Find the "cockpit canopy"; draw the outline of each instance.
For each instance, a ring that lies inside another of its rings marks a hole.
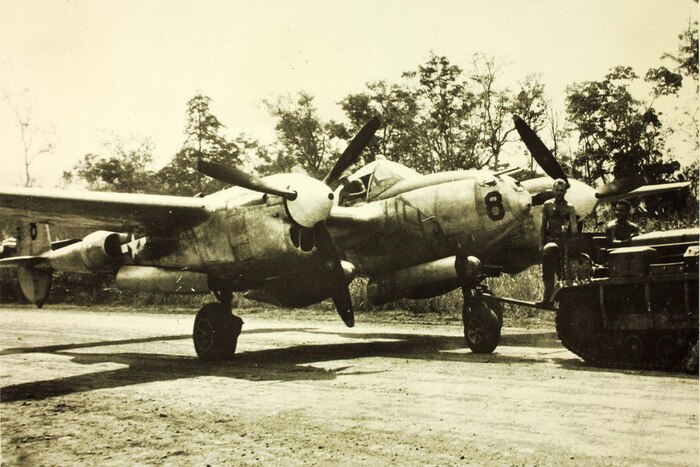
[[[344,206],[373,201],[377,197],[400,181],[412,179],[422,176],[414,170],[395,162],[388,160],[381,156],[378,156],[374,161],[364,166],[351,175],[344,179],[341,179],[341,186],[338,191],[337,196],[339,205]]]

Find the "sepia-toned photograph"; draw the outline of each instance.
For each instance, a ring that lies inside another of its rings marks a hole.
[[[700,97],[697,0],[378,0],[204,1],[2,0],[0,8],[0,464],[9,466],[180,465],[610,466],[633,465],[693,466],[700,464],[700,390],[698,377]]]

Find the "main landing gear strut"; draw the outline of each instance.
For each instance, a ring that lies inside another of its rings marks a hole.
[[[210,285],[212,292],[218,301],[206,304],[198,312],[195,319],[193,331],[193,340],[196,353],[200,359],[211,361],[231,359],[235,352],[238,338],[242,329],[243,321],[239,316],[232,314],[232,304],[233,292],[230,287],[214,286]]]

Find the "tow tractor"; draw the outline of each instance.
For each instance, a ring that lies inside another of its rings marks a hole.
[[[692,370],[697,372],[698,332],[698,261],[700,228],[648,233],[632,238],[626,246],[610,248],[604,235],[597,233],[582,233],[568,238],[562,243],[560,276],[551,300],[553,306],[544,306],[534,302],[495,296],[480,282],[464,300],[471,300],[472,305],[481,302],[493,310],[501,310],[501,304],[506,303],[548,310],[556,312],[556,328],[559,339],[565,347],[588,363],[596,366],[633,369],[678,370],[686,368],[688,360],[694,362]],[[465,337],[469,343],[469,329],[465,320]],[[502,325],[502,311],[499,318]]]

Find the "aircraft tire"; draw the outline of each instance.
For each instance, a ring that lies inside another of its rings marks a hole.
[[[501,328],[501,321],[496,313],[482,302],[466,307],[463,312],[463,320],[465,341],[470,350],[475,353],[492,353],[496,348],[500,342]]]
[[[237,344],[237,339],[240,334],[243,322],[239,317],[234,315],[222,303],[209,303],[200,309],[195,319],[193,331],[193,341],[196,353],[200,359],[210,361],[227,360],[233,357]]]

